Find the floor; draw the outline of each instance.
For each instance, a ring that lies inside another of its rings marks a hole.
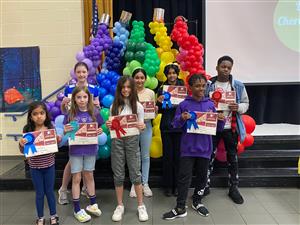
[[[292,188],[275,188],[240,188],[246,202],[242,205],[236,205],[228,198],[226,189],[217,188],[212,190],[210,195],[205,198],[203,202],[208,208],[210,212],[210,217],[202,217],[195,212],[190,206],[191,202],[190,197],[188,201],[188,213],[187,217],[173,220],[174,221],[166,221],[161,219],[162,214],[172,208],[175,203],[175,197],[164,197],[160,189],[153,189],[154,195],[152,198],[146,198],[145,203],[147,207],[150,219],[142,224],[221,224],[236,224],[241,225],[248,224],[291,224],[300,225],[300,211],[299,204],[300,190]],[[0,218],[0,224],[3,225],[21,224],[25,225],[34,224],[35,214],[35,206],[34,201],[35,195],[33,191],[6,191],[0,193],[0,205],[1,211]],[[116,223],[111,221],[111,216],[115,206],[115,195],[114,190],[97,190],[97,199],[100,207],[103,213],[99,218],[94,218],[85,224],[139,224],[136,212],[137,203],[135,199],[128,197],[128,191],[125,192],[124,202],[125,206],[125,214],[122,222]],[[60,217],[60,224],[64,225],[79,224],[72,215],[72,204],[62,206],[57,204],[57,211]],[[81,197],[82,208],[88,204],[88,199]],[[45,203],[45,216],[48,217],[48,209]]]
[[[264,123],[266,124],[258,125],[257,125],[252,135],[255,136],[264,136],[283,135],[300,135],[300,125],[288,124],[284,123],[278,124],[270,124]]]

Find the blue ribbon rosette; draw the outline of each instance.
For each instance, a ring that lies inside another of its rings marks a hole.
[[[24,135],[23,138],[24,138],[28,141],[27,142],[24,146],[24,155],[27,156],[28,156],[30,149],[32,153],[33,154],[37,152],[36,148],[34,144],[35,138],[33,134],[32,133],[28,133]]]
[[[171,94],[169,92],[165,92],[163,93],[164,99],[162,104],[162,108],[165,109],[167,106],[167,104],[169,108],[172,108],[172,104],[170,100],[171,98]]]
[[[194,129],[198,129],[199,128],[196,121],[197,117],[197,114],[195,112],[192,111],[188,113],[191,115],[191,118],[187,120],[187,129],[191,129],[193,125]]]
[[[72,131],[67,132],[66,135],[69,139],[69,136],[71,140],[75,140],[75,135],[79,128],[79,123],[76,121],[72,121],[69,123],[73,129],[72,130]]]

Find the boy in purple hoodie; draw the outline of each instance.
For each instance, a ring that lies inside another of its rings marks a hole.
[[[186,97],[184,101],[180,103],[176,110],[175,116],[173,122],[173,126],[176,128],[182,128],[183,132],[181,137],[180,156],[180,161],[178,181],[178,194],[176,207],[163,215],[163,219],[170,220],[180,217],[184,217],[187,215],[186,208],[186,201],[193,173],[194,164],[196,164],[196,173],[195,188],[193,198],[192,208],[198,212],[201,216],[208,216],[209,212],[201,202],[207,180],[207,171],[212,150],[212,136],[208,135],[191,133],[187,133],[186,128],[186,121],[191,118],[191,114],[189,112],[193,111],[206,112],[216,112],[214,104],[210,99],[205,97],[205,90],[207,82],[206,77],[198,74],[194,74],[189,78],[188,83],[192,91],[192,97]],[[218,114],[218,130],[222,130],[224,126],[224,114]]]

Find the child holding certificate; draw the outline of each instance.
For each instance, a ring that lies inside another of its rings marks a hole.
[[[95,107],[99,108],[100,106],[98,94],[98,90],[96,86],[90,84],[89,85],[87,81],[88,73],[88,66],[83,62],[79,62],[75,64],[74,68],[74,72],[77,79],[77,83],[75,84],[69,85],[65,88],[64,93],[65,96],[62,101],[61,106],[61,111],[67,113],[70,107],[72,91],[73,91],[75,87],[87,87],[93,98],[93,102]],[[63,175],[62,184],[58,191],[58,203],[62,205],[68,204],[69,202],[67,196],[67,191],[68,183],[69,185],[71,178],[71,174],[70,163],[69,160],[65,167]],[[86,195],[86,187],[84,179],[83,181],[82,194]]]
[[[125,177],[125,164],[127,163],[131,183],[134,185],[135,191],[137,196],[138,206],[137,210],[138,212],[138,217],[140,221],[148,221],[148,214],[145,206],[143,202],[143,195],[141,175],[140,169],[141,165],[141,160],[139,146],[140,135],[135,134],[135,135],[121,137],[119,134],[117,138],[112,138],[111,145],[111,164],[113,172],[115,189],[117,197],[117,202],[118,204],[112,216],[112,221],[121,221],[124,213],[123,196],[123,185]],[[144,110],[142,105],[138,101],[137,90],[133,78],[126,76],[122,76],[118,82],[114,101],[111,107],[111,116],[128,116],[136,118],[136,115],[138,121],[134,126],[140,130],[145,130],[144,117]],[[111,131],[116,132],[122,131],[124,135],[127,133],[121,126],[123,123],[115,118],[110,118],[106,123]],[[128,128],[128,133],[130,133]]]
[[[196,112],[216,112],[213,101],[212,101],[204,96],[207,81],[205,76],[196,74],[193,74],[188,81],[188,83],[192,92],[192,96],[186,97],[184,101],[180,103],[176,110],[176,113],[173,122],[173,126],[177,128],[182,128],[183,132],[181,137],[180,156],[180,160],[178,180],[178,194],[176,207],[163,215],[163,219],[170,220],[180,217],[184,217],[187,215],[186,208],[186,201],[192,178],[194,164],[196,167],[196,173],[195,188],[193,198],[192,208],[198,212],[201,216],[208,216],[209,213],[205,206],[201,202],[207,179],[207,171],[212,150],[212,135],[193,133],[188,133],[187,130],[192,126],[197,127],[197,119]],[[223,129],[224,123],[224,116],[221,114],[217,115],[219,120],[217,129]]]
[[[98,111],[99,110],[94,110],[94,106],[91,95],[87,87],[76,87],[72,93],[71,107],[68,116],[64,122],[69,123],[64,126],[64,131],[67,135],[71,134],[69,140],[69,153],[72,177],[72,193],[75,218],[80,222],[87,222],[92,218],[85,210],[80,208],[80,188],[81,176],[83,175],[87,188],[87,192],[91,203],[85,208],[89,213],[99,217],[101,213],[96,202],[95,187],[93,173],[95,166],[96,157],[98,149],[98,144],[93,142],[84,144],[80,142],[86,140],[78,137],[79,141],[77,139],[77,133],[86,133],[88,129],[87,126],[82,128],[79,123],[89,123],[92,125],[95,121],[99,127],[104,123],[103,119]],[[96,136],[102,133],[102,129],[97,127],[95,133],[91,133],[90,136]],[[75,143],[71,145],[72,139]]]
[[[164,102],[166,101],[163,89],[163,85],[184,86],[184,81],[178,78],[180,70],[178,64],[172,63],[167,65],[164,69],[164,74],[166,75],[167,79],[159,89],[157,95],[157,99],[158,113],[162,113],[162,116],[160,124],[161,136],[163,146],[163,170],[162,179],[163,183],[162,185],[164,189],[164,194],[169,197],[173,195],[177,196],[177,179],[179,159],[179,151],[181,131],[180,129],[176,129],[171,126],[171,123],[174,117],[177,105],[168,105],[164,108]]]
[[[134,70],[132,76],[135,82],[137,90],[139,101],[143,104],[144,108],[145,115],[147,114],[151,114],[153,116],[146,119],[146,115],[144,119],[146,127],[144,131],[140,135],[141,162],[142,166],[142,178],[143,190],[144,196],[148,197],[152,197],[152,192],[148,184],[149,173],[150,165],[150,147],[152,139],[152,128],[151,119],[154,119],[155,115],[156,106],[155,105],[155,92],[150,89],[144,87],[144,84],[147,78],[145,70],[143,68],[139,68]],[[130,193],[130,197],[136,197],[135,189],[133,184]]]
[[[44,196],[46,195],[50,212],[50,225],[58,225],[59,221],[58,217],[56,213],[56,205],[54,192],[55,174],[55,156],[53,152],[49,154],[34,156],[28,158],[28,161],[33,184],[36,192],[36,208],[38,217],[36,221],[37,225],[45,225],[44,212]],[[23,127],[23,133],[28,133],[28,135],[24,135],[24,137],[20,139],[19,144],[20,149],[21,153],[24,153],[24,150],[29,143],[30,142],[34,142],[32,137],[29,132],[40,131],[44,131],[49,129],[53,129],[51,122],[50,116],[44,103],[42,102],[34,102],[29,105],[27,120],[27,124]]]

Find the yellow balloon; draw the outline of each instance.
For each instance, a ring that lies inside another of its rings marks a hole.
[[[156,48],[157,53],[159,57],[161,57],[159,56],[163,53],[163,49],[158,47],[159,48]]]
[[[159,126],[160,124],[161,119],[162,115],[163,114],[157,114],[157,115],[153,121],[153,126]]]
[[[161,133],[159,125],[157,125],[153,127],[153,136],[156,137],[161,137]]]
[[[162,157],[162,142],[161,137],[153,137],[152,140],[150,148],[150,156],[153,158],[158,158]]]
[[[163,61],[167,63],[175,61],[174,60],[174,54],[173,56],[172,52],[163,52],[161,55],[161,61]]]
[[[173,54],[175,58],[176,58],[176,57],[179,52],[177,49],[171,49],[171,51]]]

